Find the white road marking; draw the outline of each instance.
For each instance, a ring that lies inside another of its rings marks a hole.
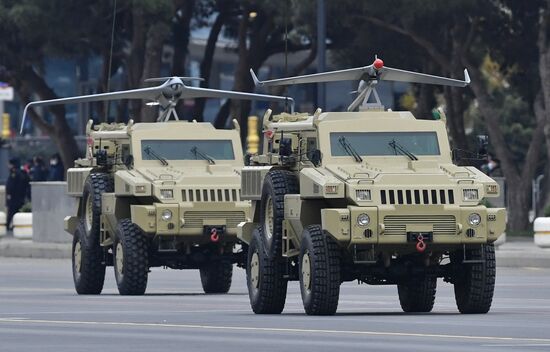
[[[536,343],[532,344],[483,344],[480,346],[487,347],[543,347],[550,346],[550,344],[540,343]]]
[[[550,344],[550,339],[544,338],[510,337],[486,336],[477,336],[457,335],[396,332],[372,331],[344,331],[338,330],[316,329],[283,328],[263,327],[229,326],[202,325],[188,324],[145,323],[127,322],[111,322],[89,321],[73,321],[51,320],[25,319],[9,318],[0,318],[0,323],[46,324],[59,325],[82,325],[138,327],[173,328],[187,329],[210,330],[254,331],[274,332],[297,333],[324,334],[383,336],[430,338],[472,340],[514,341],[537,343],[545,343]]]

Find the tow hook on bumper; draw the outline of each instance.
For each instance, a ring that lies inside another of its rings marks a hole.
[[[427,246],[426,242],[431,242],[433,239],[433,232],[407,232],[407,241],[410,242],[416,242],[415,249],[416,247],[417,252],[422,253],[426,250]]]
[[[215,243],[219,241],[221,237],[225,232],[226,228],[225,226],[205,226],[203,231],[204,235],[209,236],[211,242]]]

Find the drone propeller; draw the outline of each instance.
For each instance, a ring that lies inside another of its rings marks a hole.
[[[56,105],[61,104],[82,103],[115,100],[146,100],[150,102],[157,103],[165,110],[158,119],[166,122],[173,113],[177,120],[177,114],[175,114],[175,106],[180,99],[204,98],[255,100],[260,100],[283,103],[290,103],[291,111],[293,111],[294,105],[294,100],[288,97],[249,93],[186,86],[182,81],[189,80],[196,80],[201,78],[189,77],[167,77],[165,78],[155,78],[149,79],[150,83],[161,80],[165,82],[159,86],[121,91],[55,99],[32,102],[26,105],[23,114],[23,118],[20,131],[22,133],[28,109],[32,107]]]
[[[470,79],[467,69],[464,70],[464,80],[459,80],[409,71],[386,67],[381,59],[376,58],[373,64],[362,67],[314,74],[262,81],[259,80],[251,68],[250,72],[256,86],[274,86],[298,84],[343,81],[357,80],[372,81],[377,81],[381,80],[414,83],[419,83],[460,87],[465,87],[470,83]]]

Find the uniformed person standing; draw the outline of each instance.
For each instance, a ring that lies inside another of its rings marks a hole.
[[[14,215],[24,204],[28,194],[29,182],[28,176],[20,170],[20,164],[18,158],[13,158],[9,160],[9,175],[6,184],[6,196],[7,218],[7,228],[9,232],[13,229],[12,220]]]

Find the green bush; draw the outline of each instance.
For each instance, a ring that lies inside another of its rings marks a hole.
[[[19,212],[25,213],[29,213],[33,211],[32,210],[31,202],[26,202],[19,210]]]
[[[543,211],[544,216],[546,217],[550,217],[550,205],[549,205],[545,207]]]

